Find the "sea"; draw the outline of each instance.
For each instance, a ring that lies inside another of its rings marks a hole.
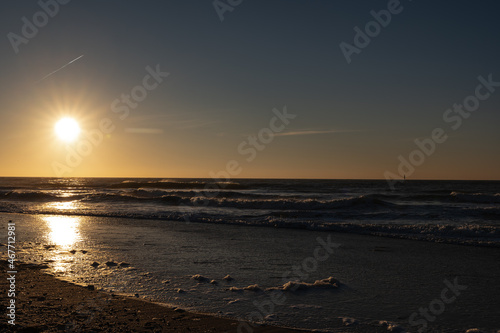
[[[32,214],[49,214],[129,218],[165,221],[264,226],[268,227],[339,231],[394,237],[423,239],[433,241],[495,246],[500,245],[500,181],[406,181],[393,191],[384,180],[291,180],[239,179],[221,182],[210,179],[143,179],[69,178],[0,178],[0,212]]]
[[[383,180],[209,179],[78,178],[0,178],[0,217],[5,235],[8,220],[16,223],[17,258],[22,261],[45,265],[49,273],[72,282],[187,309],[250,322],[264,322],[283,326],[331,331],[339,319],[348,324],[352,320],[366,322],[390,320],[404,327],[413,326],[408,318],[442,289],[444,279],[462,274],[464,264],[479,274],[469,279],[497,279],[491,276],[491,265],[498,269],[500,241],[500,181],[448,181],[406,180],[393,189]],[[466,316],[443,317],[433,325],[454,325],[460,330],[476,323]],[[479,288],[468,302],[468,313],[478,311],[476,319],[488,311],[474,302],[475,297],[482,292]],[[423,293],[415,279],[424,277],[428,283]],[[287,295],[282,302],[271,295],[274,291]],[[485,262],[476,261],[471,251],[484,258]],[[390,283],[385,292],[380,285]],[[238,331],[247,332],[242,325]]]

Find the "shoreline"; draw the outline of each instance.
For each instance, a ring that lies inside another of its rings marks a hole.
[[[470,224],[466,226],[473,227],[474,232],[484,237],[485,233],[489,238],[480,238],[476,235],[465,235],[460,225],[456,226],[441,224],[392,224],[388,223],[384,224],[378,223],[369,224],[339,223],[328,225],[319,224],[320,226],[315,225],[305,226],[302,224],[275,224],[271,225],[261,224],[244,224],[233,222],[219,222],[215,223],[211,222],[191,221],[187,223],[190,223],[213,225],[224,225],[246,227],[297,230],[304,230],[313,232],[336,233],[351,235],[369,236],[381,238],[406,240],[429,243],[455,245],[471,247],[500,248],[500,233],[494,226],[489,225]],[[59,216],[116,219],[123,219],[155,221],[179,223],[186,223],[185,221],[174,220],[167,218],[158,218],[139,216],[126,217],[101,214],[94,214],[59,212],[0,212],[1,215],[44,216]],[[454,235],[449,235],[443,232],[439,229],[451,228],[457,228],[453,231]]]
[[[312,330],[298,329],[241,322],[235,319],[225,318],[207,314],[192,312],[143,299],[129,297],[94,289],[92,285],[86,287],[59,279],[42,271],[45,266],[16,262],[17,272],[15,325],[8,324],[5,318],[0,324],[0,328],[16,332],[171,332],[254,332],[258,333],[313,332]],[[363,324],[347,327],[339,317],[337,331],[346,332],[388,332],[386,327]],[[0,268],[3,272],[7,271],[7,261],[1,259]],[[8,282],[5,278],[0,283],[2,290],[8,290]],[[8,301],[6,291],[0,297],[3,304]]]

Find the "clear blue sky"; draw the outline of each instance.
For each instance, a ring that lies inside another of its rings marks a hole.
[[[400,13],[392,15],[391,22],[347,63],[339,45],[343,42],[354,44],[355,25],[364,30],[366,24],[374,19],[369,11],[387,10],[388,1],[256,1],[244,0],[221,20],[211,1],[119,1],[73,0],[59,7],[59,12],[15,53],[7,34],[22,35],[23,16],[33,23],[33,15],[42,10],[37,1],[9,1],[0,3],[0,30],[4,36],[0,45],[1,74],[0,79],[0,134],[0,176],[57,176],[53,163],[66,166],[64,176],[209,177],[210,171],[224,170],[228,161],[236,160],[241,168],[235,177],[306,178],[383,178],[386,170],[398,176],[399,156],[406,158],[417,148],[413,140],[427,138],[435,128],[443,128],[448,139],[409,174],[410,178],[457,179],[500,179],[500,109],[500,88],[492,94],[455,130],[443,118],[444,111],[475,93],[479,75],[500,82],[499,1],[452,1],[408,0],[399,2]],[[102,119],[109,118],[115,128],[71,167],[67,162],[68,150],[53,134],[54,123],[62,116],[75,117],[84,131],[97,130]],[[148,67],[158,66],[170,75],[122,120],[111,108],[113,101],[142,83]],[[237,148],[268,125],[274,115],[273,108],[284,110],[297,116],[250,161]],[[38,81],[81,55],[85,56],[38,83]]]

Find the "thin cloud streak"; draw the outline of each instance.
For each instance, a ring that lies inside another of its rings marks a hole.
[[[151,128],[126,128],[125,131],[126,133],[141,134],[160,134],[164,133],[163,129]]]
[[[362,132],[359,130],[303,130],[299,131],[296,131],[280,133],[276,133],[275,136],[290,136],[309,135],[330,134],[341,133],[345,133]]]

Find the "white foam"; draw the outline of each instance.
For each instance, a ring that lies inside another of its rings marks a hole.
[[[298,281],[290,281],[286,283],[280,287],[276,287],[268,288],[268,290],[272,290],[295,291],[299,290],[318,289],[323,289],[338,288],[340,283],[338,280],[332,277],[327,277],[329,278],[314,281],[314,283],[310,283]]]

